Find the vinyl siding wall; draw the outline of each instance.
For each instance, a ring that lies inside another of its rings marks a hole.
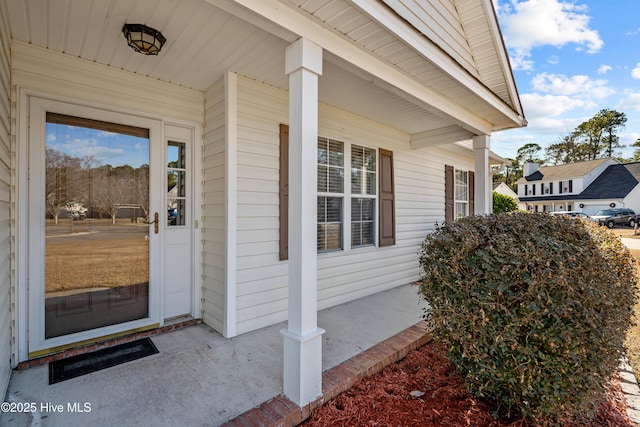
[[[6,5],[3,1],[0,5],[0,398],[4,399],[8,384],[11,370],[11,340],[12,336],[11,301],[11,273],[13,266],[12,262],[11,223],[12,197],[11,199],[12,179],[11,161],[12,153],[11,135],[10,78],[10,36],[8,32],[9,24],[7,20]]]
[[[202,157],[203,166],[202,205],[202,264],[203,280],[202,303],[203,321],[213,328],[222,333],[224,324],[225,296],[225,220],[225,115],[224,80],[222,79],[205,92],[205,122],[204,141]]]
[[[322,309],[417,280],[419,275],[418,256],[419,244],[433,228],[444,220],[444,164],[450,164],[465,170],[473,170],[473,152],[462,149],[443,150],[434,148],[421,150],[410,150],[410,135],[400,131],[326,105],[320,104],[319,109],[319,135],[368,147],[392,150],[394,154],[396,215],[396,246],[361,248],[346,252],[327,253],[318,255],[318,305]],[[279,261],[279,197],[279,123],[288,123],[288,93],[248,79],[238,78],[238,165],[237,300],[237,334],[287,320],[287,307],[288,261]]]

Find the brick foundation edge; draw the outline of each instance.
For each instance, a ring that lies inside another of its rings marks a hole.
[[[349,389],[360,379],[372,376],[381,371],[387,366],[402,360],[411,351],[419,348],[433,340],[431,333],[427,332],[427,325],[426,321],[421,321],[396,335],[370,348],[340,364],[323,372],[323,378],[322,395],[312,402],[302,407],[298,406],[282,394],[226,422],[223,427],[248,426],[273,427],[291,427],[296,426],[306,420],[315,409],[334,399]]]

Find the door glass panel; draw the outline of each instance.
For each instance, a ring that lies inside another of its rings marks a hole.
[[[187,189],[186,174],[186,143],[168,141],[167,147],[167,226],[177,226],[186,224],[186,194]]]
[[[148,317],[149,275],[149,178],[149,131],[144,129],[48,113],[46,126],[45,253],[45,337],[50,338]]]

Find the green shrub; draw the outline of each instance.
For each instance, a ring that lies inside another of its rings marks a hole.
[[[627,330],[631,326],[633,306],[636,299],[636,278],[633,258],[617,237],[603,227],[573,219],[542,214],[514,213],[501,215],[465,218],[443,226],[428,236],[422,245],[420,260],[424,273],[421,294],[431,304],[430,317],[436,337],[447,346],[450,358],[460,371],[470,392],[494,403],[498,414],[503,416],[556,419],[575,412],[588,415],[600,397],[611,375],[617,372]]]
[[[501,194],[494,191],[492,194],[492,199],[493,211],[495,214],[511,212],[517,211],[519,209],[516,201],[512,197]]]

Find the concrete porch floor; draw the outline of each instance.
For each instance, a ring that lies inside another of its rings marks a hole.
[[[280,332],[287,324],[282,323],[227,340],[203,324],[152,337],[158,349],[158,354],[52,385],[48,385],[48,365],[13,372],[5,402],[36,403],[37,412],[23,414],[0,413],[0,426],[175,426],[218,426],[277,396],[282,393],[282,376],[283,338]],[[425,302],[419,301],[416,286],[406,285],[318,312],[318,326],[327,331],[323,336],[323,372],[329,369],[420,322]],[[84,403],[90,404],[90,412],[72,413],[68,411],[68,403],[85,409]],[[52,412],[58,405],[62,405],[63,411]]]

